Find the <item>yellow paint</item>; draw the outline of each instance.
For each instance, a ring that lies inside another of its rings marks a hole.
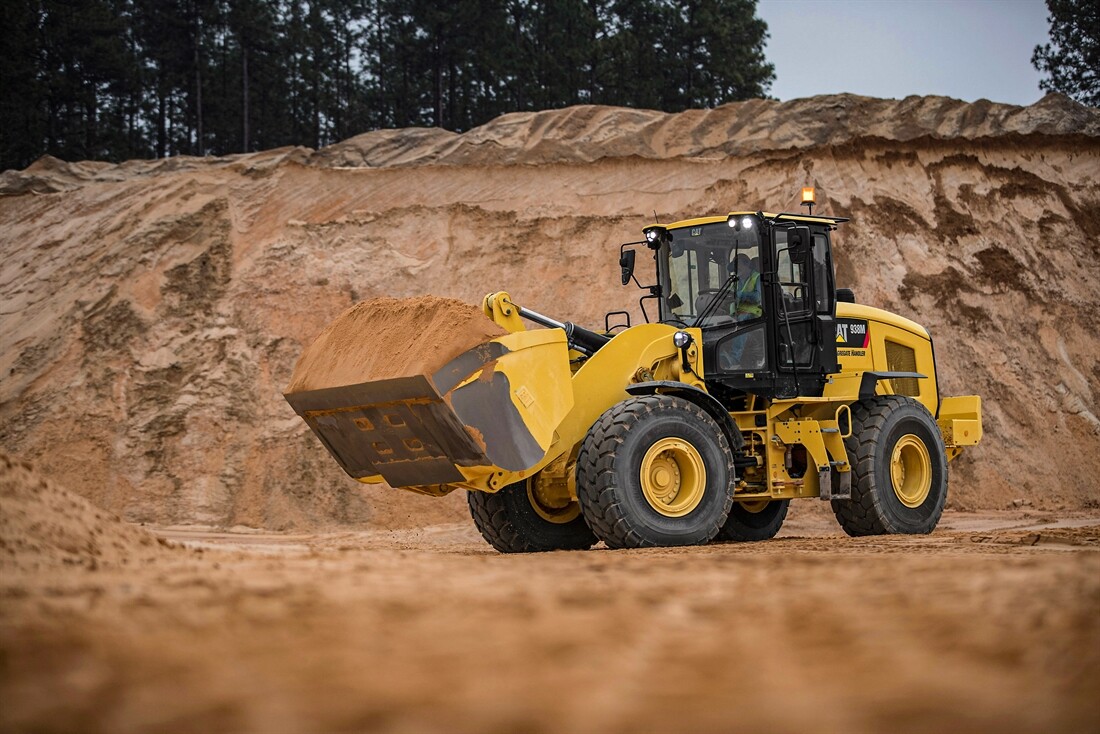
[[[892,487],[897,498],[906,506],[912,508],[920,507],[927,498],[930,490],[932,479],[932,469],[929,451],[922,440],[914,434],[907,434],[900,438],[893,448],[890,461],[890,475]]]
[[[837,318],[866,319],[868,331],[868,344],[866,349],[850,349],[838,346],[838,360],[841,370],[840,375],[832,375],[824,391],[825,396],[835,398],[847,397],[852,401],[857,400],[863,371],[892,371],[887,356],[887,341],[912,349],[915,360],[915,371],[927,377],[916,381],[919,394],[912,396],[935,416],[939,399],[935,378],[935,368],[931,340],[925,328],[910,320],[883,310],[858,304],[837,303]],[[876,385],[876,394],[883,395],[895,394],[892,380],[879,380]]]
[[[758,500],[760,501],[740,502],[739,504],[744,510],[752,514],[757,514],[763,511],[768,506],[769,502],[765,500]]]
[[[511,399],[528,430],[540,447],[546,450],[551,446],[556,427],[574,406],[574,392],[570,388],[570,375],[565,332],[559,329],[543,329],[531,331],[516,332],[493,340],[505,346],[510,351],[497,361],[494,369],[507,375],[511,389]]]
[[[539,516],[551,523],[564,524],[570,522],[580,515],[580,507],[579,503],[552,491],[547,492],[547,485],[536,476],[526,482],[528,500],[531,506]]]
[[[911,320],[901,316],[884,310],[861,304],[855,304],[840,301],[836,305],[836,318],[850,318],[865,319],[896,327],[908,331],[914,335],[927,339],[931,338],[928,331],[921,325]]]
[[[672,380],[703,387],[701,360],[698,350],[689,349],[689,360],[696,375],[682,372],[680,350],[672,343],[672,336],[678,329],[668,324],[639,324],[618,334],[580,366],[572,376],[572,381],[558,384],[567,387],[576,398],[571,409],[556,427],[552,444],[543,460],[529,469],[519,472],[494,472],[483,489],[491,491],[533,475],[566,453],[574,457],[588,431],[604,411],[629,397],[625,387],[637,381],[639,369],[650,379]],[[698,343],[701,339],[700,329],[686,329]]]
[[[717,223],[726,223],[729,216],[741,217],[746,216],[755,216],[758,212],[748,211],[731,211],[727,215],[700,217],[677,221],[672,223],[657,225],[671,230]],[[818,224],[833,225],[834,221],[829,217],[795,214],[785,214],[782,221],[799,221]],[[764,218],[775,218],[779,213],[769,212],[763,212]],[[646,229],[655,225],[647,224]]]
[[[827,469],[829,465],[829,457],[822,436],[820,423],[815,420],[790,420],[776,422],[774,426],[774,434],[783,444],[790,445],[803,444],[813,461],[817,470]]]
[[[482,309],[484,314],[503,328],[510,332],[526,331],[526,326],[519,314],[518,309],[507,292],[502,291],[488,294],[483,300]]]
[[[948,458],[951,459],[961,452],[961,447],[979,443],[983,435],[981,400],[979,396],[971,395],[967,396],[956,396],[944,398],[941,404],[937,422],[948,448]]]
[[[716,223],[725,223],[728,219],[724,216],[712,216],[708,217],[703,217],[688,219],[665,225],[664,226],[670,230]]]
[[[656,441],[647,451],[642,460],[640,471],[640,479],[643,496],[651,507],[659,513],[668,517],[681,517],[690,513],[699,505],[705,493],[707,477],[704,462],[698,450],[688,442],[678,437],[667,437]]]

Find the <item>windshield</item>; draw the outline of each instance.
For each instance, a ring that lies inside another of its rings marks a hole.
[[[692,326],[702,312],[709,310],[708,316],[700,325],[704,327],[731,323],[744,318],[737,318],[738,285],[745,285],[752,272],[760,273],[759,225],[737,231],[723,222],[670,230],[671,242],[666,245],[668,266],[661,292],[669,294],[662,302],[661,321]],[[731,284],[719,299],[719,293],[727,281],[740,268],[740,279]],[[718,298],[713,308],[707,306]]]

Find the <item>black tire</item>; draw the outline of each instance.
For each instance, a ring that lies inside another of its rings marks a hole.
[[[772,539],[781,527],[787,515],[790,500],[773,500],[765,504],[759,511],[753,512],[746,508],[745,504],[735,501],[725,522],[714,540],[721,541],[751,542]]]
[[[630,398],[608,409],[590,429],[580,449],[577,465],[577,492],[584,518],[595,534],[611,548],[694,545],[710,542],[727,518],[732,501],[733,460],[729,445],[718,424],[703,409],[681,398],[659,395]],[[675,480],[656,479],[643,490],[641,474],[644,462],[652,472],[657,464],[672,468]],[[661,512],[655,509],[659,500],[646,498],[663,491],[671,492]]]
[[[843,530],[852,537],[888,534],[926,534],[932,532],[938,523],[945,505],[948,485],[946,451],[939,428],[925,407],[911,398],[900,396],[876,396],[851,405],[852,433],[845,441],[849,461],[853,467],[851,500],[832,500],[832,509]],[[901,489],[897,489],[890,470],[896,449],[900,464],[904,466],[910,455],[916,456],[917,468],[928,472],[927,494],[907,490],[906,475],[919,476],[919,472],[902,473]],[[926,467],[921,457],[921,445],[926,453]]]
[[[533,506],[527,492],[527,479],[507,486],[493,494],[482,492],[468,492],[468,504],[475,524],[484,539],[497,550],[503,553],[543,552],[557,550],[583,550],[589,548],[598,541],[580,514],[565,522],[553,522],[542,517]]]

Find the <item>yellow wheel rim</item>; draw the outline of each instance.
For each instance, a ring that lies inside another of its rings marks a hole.
[[[542,484],[534,478],[527,481],[527,495],[531,506],[539,517],[554,524],[565,524],[572,521],[580,515],[580,508],[579,503],[570,499],[563,499],[551,496],[542,489]]]
[[[896,443],[893,449],[890,464],[891,483],[897,497],[907,507],[916,508],[922,505],[929,495],[932,479],[932,470],[929,452],[923,441],[913,434],[907,434]]]
[[[670,437],[661,439],[652,445],[643,457],[640,474],[643,495],[653,509],[667,517],[681,517],[693,511],[702,500],[706,485],[706,473],[702,457],[696,448],[683,439]]]
[[[745,501],[739,503],[744,510],[753,514],[757,514],[761,512],[770,504],[768,500],[759,500],[757,501]]]

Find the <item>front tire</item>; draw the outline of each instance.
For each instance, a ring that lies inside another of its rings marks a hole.
[[[731,451],[721,428],[704,410],[684,399],[661,394],[628,399],[607,410],[589,431],[581,447],[577,464],[577,491],[583,515],[595,534],[611,548],[694,545],[710,542],[722,526],[731,508],[734,469]]]
[[[574,503],[571,509],[543,508],[537,505],[538,500],[529,490],[531,480],[525,480],[507,486],[493,494],[474,491],[468,492],[468,504],[475,524],[484,539],[497,550],[503,553],[543,552],[557,550],[585,550],[598,542]]]
[[[851,536],[863,536],[889,534],[928,534],[937,526],[946,501],[947,481],[946,451],[938,426],[925,407],[911,398],[900,396],[876,396],[851,405],[852,435],[844,441],[853,471],[851,500],[832,500],[832,508],[842,528]]]
[[[781,527],[788,513],[789,499],[757,502],[734,502],[727,519],[715,539],[719,541],[751,542],[767,540],[773,538]]]

